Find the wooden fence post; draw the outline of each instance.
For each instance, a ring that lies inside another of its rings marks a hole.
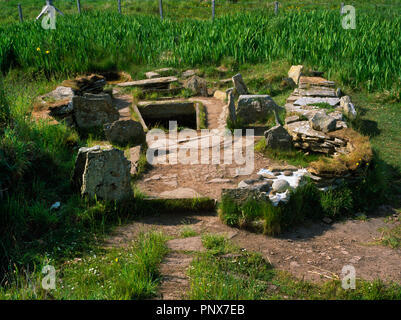
[[[162,0],[159,0],[159,7],[160,17],[163,21],[163,7]]]
[[[22,21],[23,23],[23,17],[22,8],[21,4],[18,4],[19,19],[21,23]]]
[[[275,15],[278,15],[279,6],[279,2],[277,1],[275,1],[274,4],[274,9]]]
[[[215,0],[212,0],[212,20],[214,20],[215,16]]]
[[[121,14],[122,13],[121,8],[121,0],[118,0],[118,12]]]
[[[77,6],[78,12],[80,15],[81,11],[81,7],[80,0],[77,0]]]

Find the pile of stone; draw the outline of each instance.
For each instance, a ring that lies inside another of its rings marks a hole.
[[[104,88],[106,84],[106,80],[102,75],[92,74],[88,76],[83,76],[76,78],[72,80],[65,80],[61,85],[65,87],[70,87],[74,93],[74,95],[82,96],[86,93],[97,94],[102,93]]]
[[[76,159],[73,177],[73,184],[80,192],[82,196],[87,196],[91,198],[95,197],[107,200],[118,201],[126,199],[132,196],[130,169],[131,169],[131,162],[126,159],[123,151],[108,146],[104,147],[98,146],[90,148],[80,148]]]
[[[322,77],[322,72],[318,72],[311,76],[303,76],[303,66],[292,66],[288,75],[298,86],[287,100],[285,106],[287,113],[292,115],[285,119],[285,127],[292,137],[294,146],[304,150],[331,155],[345,153],[347,141],[338,137],[330,133],[347,127],[344,116],[345,115],[349,118],[356,118],[356,110],[349,96],[344,96],[340,88],[335,89],[335,83]]]
[[[43,96],[42,100],[49,99],[58,101],[49,108],[50,112],[49,115],[59,120],[64,120],[67,125],[73,126],[85,131],[103,129],[106,137],[111,143],[122,146],[130,145],[133,146],[143,143],[145,139],[145,134],[142,126],[139,122],[124,118],[113,104],[113,100],[110,94],[103,90],[106,83],[104,77],[97,75],[91,75],[84,77],[80,77],[73,80],[68,80],[63,82],[63,86],[59,86],[53,91]]]
[[[145,92],[169,92],[178,89],[182,89],[182,87],[178,88],[171,88],[171,83],[178,82],[178,78],[174,76],[168,76],[166,77],[154,77],[147,79],[133,81],[127,82],[123,82],[116,85],[119,87],[134,87],[142,89]]]
[[[300,169],[294,166],[286,165],[288,166],[272,166],[267,169],[262,169],[257,173],[256,177],[251,178],[241,181],[235,189],[222,189],[222,197],[229,197],[239,204],[240,204],[251,198],[258,200],[270,201],[275,206],[282,202],[286,203],[290,197],[290,191],[305,183],[306,179],[304,177],[309,174],[306,169]]]

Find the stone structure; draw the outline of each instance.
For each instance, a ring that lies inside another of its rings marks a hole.
[[[74,115],[76,123],[79,128],[86,129],[94,128],[103,126],[104,124],[113,122],[119,119],[119,113],[116,108],[113,107],[112,102],[110,95],[106,94],[86,94],[83,96],[74,96],[72,99],[72,106],[74,110]]]
[[[114,144],[122,146],[130,145],[134,146],[135,145],[139,145],[145,141],[145,134],[142,126],[139,122],[132,120],[117,120],[116,122],[110,123],[104,125],[104,130],[107,140]]]
[[[191,90],[194,95],[208,97],[207,83],[206,80],[195,75],[196,76],[193,76],[185,82],[184,87],[190,90]]]
[[[101,148],[99,145],[92,148],[81,148],[78,153],[74,170],[73,179],[73,183],[80,191],[82,196],[97,197],[102,199],[119,201],[128,198],[132,196],[132,191],[130,183],[130,162],[125,157],[123,151],[110,147]]]
[[[265,132],[264,134],[266,142],[266,147],[273,149],[275,149],[288,150],[292,148],[292,138],[284,127],[280,125],[276,125]]]
[[[240,95],[238,100],[238,104],[236,110],[236,117],[240,119],[245,124],[254,123],[257,121],[265,121],[269,113],[273,112],[273,110],[279,111],[281,108],[274,101],[269,95]]]
[[[233,84],[237,94],[240,95],[246,95],[249,93],[247,88],[242,78],[242,75],[239,73],[232,77]]]

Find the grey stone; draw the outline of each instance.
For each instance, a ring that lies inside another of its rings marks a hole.
[[[254,188],[238,188],[234,189],[222,189],[221,194],[221,198],[229,198],[237,204],[241,204],[245,202],[246,200],[250,199],[266,201],[269,201],[268,197],[265,192],[262,192]]]
[[[114,144],[122,146],[131,145],[137,145],[142,143],[145,139],[145,134],[141,123],[133,120],[118,120],[114,122],[104,125],[104,130],[107,140]]]
[[[41,97],[43,98],[41,99],[46,98],[52,99],[56,101],[70,99],[68,100],[72,99],[72,98],[74,94],[72,88],[63,86],[58,86],[57,88],[49,93],[48,93]]]
[[[263,172],[260,174],[263,178],[270,179],[276,179],[278,178],[274,175]]]
[[[97,151],[101,149],[99,145],[89,148],[85,147],[81,147],[78,152],[77,157],[75,161],[75,164],[72,178],[72,182],[74,186],[76,189],[80,189],[80,188],[82,184],[82,176],[84,172],[86,161],[86,157],[87,153],[93,151]]]
[[[196,75],[196,70],[188,70],[184,71],[181,75],[181,77],[185,79]]]
[[[293,92],[296,93],[300,96],[305,97],[337,97],[336,92],[335,90],[331,88],[317,87],[312,87],[314,88],[304,89],[297,89]]]
[[[139,87],[145,89],[166,89],[168,88],[170,83],[178,81],[178,78],[173,76],[168,76],[170,77],[162,77],[158,78],[146,79],[134,81],[119,83],[118,82],[117,86],[122,87]]]
[[[343,110],[344,113],[347,117],[351,119],[355,119],[357,115],[357,113],[354,105],[351,101],[350,97],[348,96],[343,96],[340,100],[340,106]]]
[[[91,128],[103,126],[104,124],[109,123],[115,121],[119,118],[119,112],[112,105],[111,99],[110,95],[106,94],[98,94],[100,95],[90,94],[92,95],[78,96],[74,96],[72,99],[72,106],[74,110],[75,119],[78,127],[86,129]]]
[[[281,86],[284,87],[296,88],[297,85],[292,78],[283,78],[282,81]]]
[[[292,138],[291,136],[283,126],[279,125],[277,125],[270,129],[265,132],[264,134],[266,141],[266,147],[273,149],[276,149],[287,150],[292,148]]]
[[[322,112],[319,112],[314,115],[310,121],[310,125],[314,130],[321,131],[327,133],[336,130],[336,124],[337,120],[334,118],[329,116]]]
[[[76,163],[76,167],[73,174],[78,178],[78,185],[82,181],[80,188],[82,196],[96,197],[108,200],[114,200],[118,201],[132,196],[132,191],[130,183],[130,163],[125,157],[123,151],[110,147],[102,149],[99,145],[93,148],[87,148],[80,150]],[[85,161],[84,169],[82,173],[82,178],[79,177],[82,170],[82,162],[83,158]]]
[[[185,82],[184,87],[192,91],[193,94],[200,96],[208,97],[207,84],[206,80],[195,75],[196,76],[193,76]]]
[[[286,191],[286,190],[290,188],[290,187],[289,183],[286,180],[280,179],[273,181],[272,188],[274,192],[276,192],[281,193]]]
[[[300,117],[297,115],[293,115],[295,116],[290,116],[285,118],[285,124],[287,124],[295,122],[300,121]]]
[[[160,74],[156,72],[152,71],[148,72],[145,73],[146,78],[151,79],[155,78],[159,78],[160,76]]]
[[[335,111],[330,113],[329,112],[328,116],[332,117],[338,121],[343,121],[344,119],[342,112],[338,111]]]
[[[248,90],[242,78],[242,75],[239,73],[235,75],[232,78],[233,83],[236,90],[236,93],[239,95],[246,95],[248,94]]]
[[[253,123],[257,121],[265,121],[269,113],[273,112],[273,110],[279,111],[283,108],[279,107],[269,95],[240,95],[238,101],[236,112],[236,117],[241,119],[245,125],[246,124]]]
[[[326,103],[332,106],[335,106],[339,104],[340,103],[340,99],[336,97],[337,98],[317,97],[301,97],[294,102],[294,105],[304,106],[317,103]]]
[[[233,91],[232,89],[228,91],[228,106],[229,116],[231,120],[235,122],[236,120],[236,116],[235,103],[234,98]]]

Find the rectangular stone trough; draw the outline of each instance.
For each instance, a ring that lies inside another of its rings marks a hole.
[[[145,130],[147,130],[153,127],[162,126],[167,130],[169,127],[169,121],[177,121],[177,127],[184,127],[199,130],[200,128],[200,124],[199,107],[200,103],[182,100],[170,100],[168,101],[143,101],[134,106],[134,110],[138,115]]]

